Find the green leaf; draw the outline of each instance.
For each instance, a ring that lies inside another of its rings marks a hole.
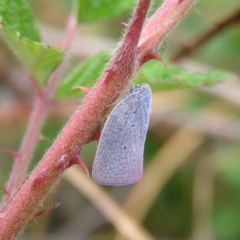
[[[109,55],[105,53],[100,53],[81,63],[64,79],[63,80],[58,89],[57,93],[58,97],[71,96],[79,96],[80,90],[75,88],[77,86],[81,86],[92,87],[95,82],[97,78],[103,70],[105,66],[109,59]]]
[[[139,74],[136,79],[136,83],[149,83],[154,91],[163,90],[181,88],[197,87],[216,84],[215,83],[231,79],[234,75],[228,72],[218,70],[210,71],[206,73],[191,72],[178,66],[168,63],[166,69],[161,63],[154,61],[150,61],[144,65],[141,69]]]
[[[221,71],[213,71],[206,73],[201,73],[191,72],[187,70],[172,64],[168,63],[166,68],[160,63],[156,61],[150,61],[143,66],[140,71],[134,82],[137,84],[142,83],[148,83],[151,87],[153,91],[158,91],[170,89],[184,88],[204,86],[208,85],[212,85],[218,82],[222,81],[227,80],[233,77],[233,74],[227,72]],[[80,96],[79,90],[73,87],[80,86],[92,87],[97,78],[104,69],[105,66],[109,59],[110,55],[104,53],[100,53],[85,61],[78,65],[63,81],[58,90],[58,97],[75,96]]]
[[[34,24],[32,12],[27,0],[0,0],[0,17],[2,17],[4,24],[20,34],[21,36],[33,41],[40,41],[40,36]]]
[[[45,85],[49,76],[54,70],[62,61],[63,58],[66,54],[62,50],[39,43],[31,41],[25,38],[20,37],[20,35],[5,25],[0,21],[0,34],[2,34],[4,38],[10,47],[17,56],[25,66],[31,75],[38,81],[40,85]]]
[[[81,23],[85,23],[96,22],[101,20],[105,20],[121,14],[129,10],[135,5],[137,1],[135,0],[123,0],[119,1],[109,0],[78,0],[78,18]]]

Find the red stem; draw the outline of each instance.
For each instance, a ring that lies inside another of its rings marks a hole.
[[[12,172],[8,181],[6,189],[6,193],[2,202],[2,206],[3,208],[15,193],[19,187],[20,187],[25,176],[35,148],[39,140],[41,129],[46,118],[48,110],[50,106],[51,100],[53,99],[57,84],[59,80],[59,76],[64,64],[63,62],[57,69],[53,72],[48,81],[48,85],[44,91],[38,89],[38,83],[37,86],[37,98],[34,105],[26,132],[21,144],[18,154],[19,157],[15,160]],[[76,31],[77,22],[75,17],[70,16],[69,23],[67,29],[66,36],[64,37],[63,44],[61,44],[62,49],[68,49],[69,45],[73,38],[74,34]]]
[[[34,105],[34,108],[31,115],[27,129],[20,148],[18,153],[19,157],[15,159],[15,160],[12,172],[7,185],[6,192],[3,203],[8,201],[20,186],[24,178],[35,147],[39,139],[39,135],[41,127],[43,124],[46,117],[47,109],[48,108],[43,98],[37,98],[37,99]]]
[[[24,228],[30,220],[39,205],[56,182],[61,173],[67,168],[71,160],[74,156],[93,134],[107,110],[107,106],[109,106],[114,98],[118,95],[130,81],[132,76],[136,70],[135,62],[137,46],[143,24],[145,20],[150,3],[150,0],[140,0],[132,20],[128,28],[122,43],[114,55],[107,69],[103,74],[97,84],[87,96],[87,97],[56,139],[54,143],[22,186],[6,207],[0,218],[0,239],[14,239]]]
[[[49,192],[51,188],[55,185],[61,173],[69,166],[71,161],[76,155],[82,147],[93,135],[107,112],[108,108],[121,91],[128,85],[139,68],[141,62],[139,57],[145,50],[139,53],[138,45],[143,25],[145,21],[151,0],[139,0],[138,6],[128,27],[125,35],[119,47],[114,54],[108,66],[93,89],[89,93],[83,102],[66,125],[53,144],[26,181],[24,183],[8,205],[5,210],[0,216],[0,240],[7,239],[14,239],[24,228],[31,219],[37,208]],[[164,4],[177,3],[180,8],[177,8],[177,14],[173,14],[174,8],[165,8],[166,12],[168,9],[175,19],[186,11],[185,3],[193,2],[193,0],[166,0]],[[150,25],[154,35],[155,33],[154,29],[162,22],[157,13],[156,17],[155,25]],[[151,41],[145,49],[151,49],[156,48],[156,41]],[[168,30],[174,25],[171,23]],[[148,32],[146,28],[144,32]]]

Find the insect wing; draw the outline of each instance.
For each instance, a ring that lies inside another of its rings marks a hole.
[[[93,177],[97,183],[105,185],[112,185],[114,186],[131,184],[140,180],[143,172],[143,156],[144,146],[149,120],[150,116],[151,98],[151,91],[148,85],[140,85],[132,89],[127,96],[124,97],[114,108],[110,114],[103,128],[99,144],[93,165]]]

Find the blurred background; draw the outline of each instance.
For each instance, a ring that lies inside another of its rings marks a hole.
[[[231,240],[240,239],[240,86],[239,78],[240,70],[240,0],[217,0],[207,1],[199,0],[192,10],[198,13],[183,20],[169,35],[159,50],[160,56],[193,72],[204,72],[218,69],[233,73],[233,78],[209,87],[180,88],[176,87],[154,92],[151,119],[145,149],[145,167],[143,179],[139,183],[122,187],[108,187],[98,186],[88,187],[87,182],[92,180],[91,174],[88,180],[82,169],[74,167],[75,171],[70,174],[66,173],[44,203],[44,208],[57,203],[61,203],[58,208],[43,215],[32,224],[22,236],[22,239],[73,240],[122,239],[116,232],[116,226],[109,219],[99,205],[103,195],[107,193],[105,208],[111,211],[111,198],[120,206],[119,210],[127,213],[151,236],[156,239],[173,240],[191,239],[198,240]],[[5,149],[18,150],[31,112],[35,92],[31,83],[27,80],[28,74],[12,53],[0,38],[0,149],[1,153],[0,164],[0,183],[3,187],[9,176],[13,162],[12,156]],[[65,75],[79,63],[100,52],[113,50],[122,33],[123,27],[120,23],[128,20],[131,15],[131,11],[111,19],[92,24],[81,24],[69,52],[69,57]],[[45,43],[56,46],[63,36],[71,9],[69,1],[55,1],[31,0],[30,3],[34,12],[37,26]],[[73,113],[81,101],[82,95],[74,97],[58,99],[52,106],[48,117],[42,130],[42,134],[45,138],[38,143],[29,172],[35,166],[61,129]],[[82,156],[90,171],[98,143],[93,142],[84,147]],[[77,188],[68,175],[75,174],[83,175]],[[154,62],[161,72],[162,67],[160,63]],[[194,46],[193,49],[187,52],[185,47]],[[95,187],[101,192],[94,196]],[[154,4],[158,6],[161,2],[156,0]]]

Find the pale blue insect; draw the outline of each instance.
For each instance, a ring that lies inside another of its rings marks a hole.
[[[103,128],[96,155],[94,160],[92,174],[95,181],[103,185],[110,185],[114,186],[131,184],[137,182],[142,178],[143,170],[143,157],[144,147],[151,111],[152,93],[148,84],[143,84],[134,87],[129,92],[113,109],[107,119]]]

